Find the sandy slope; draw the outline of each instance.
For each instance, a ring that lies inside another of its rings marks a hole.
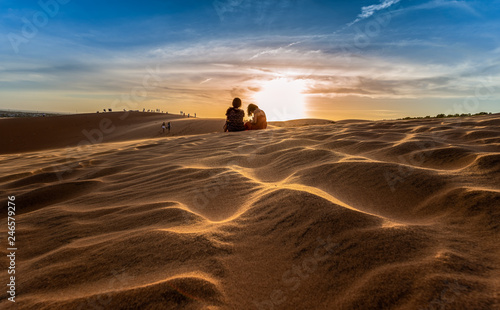
[[[269,130],[252,132],[197,134],[220,130],[222,120],[172,119],[175,128],[170,136],[158,136],[159,125],[165,116],[130,115],[125,123],[120,123],[118,114],[110,115],[116,129],[103,137],[104,144],[75,147],[82,139],[81,129],[91,130],[99,120],[89,116],[84,128],[81,119],[48,118],[34,121],[11,120],[8,125],[17,130],[3,135],[0,167],[1,217],[5,223],[7,195],[16,195],[18,248],[18,294],[16,306],[25,309],[499,309],[500,273],[500,115],[460,119],[365,122],[350,121],[301,127],[295,122]],[[0,294],[2,309],[12,308],[4,289]],[[23,128],[31,128],[29,124],[38,124],[37,135],[29,135]],[[0,270],[7,270],[7,259],[0,259]],[[1,225],[0,231],[5,237],[6,225]],[[0,253],[3,258],[7,253],[3,246]]]
[[[0,139],[2,143],[0,153],[11,153],[35,151],[47,149],[61,148],[105,142],[113,142],[155,138],[168,136],[189,135],[222,131],[224,120],[218,119],[194,119],[171,114],[132,112],[114,112],[110,113],[99,113],[30,118],[17,118],[1,119],[0,124]],[[164,122],[171,122],[171,132],[162,133],[160,125]]]

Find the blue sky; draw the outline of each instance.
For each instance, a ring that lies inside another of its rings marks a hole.
[[[264,107],[272,119],[311,117],[336,119],[353,118],[378,119],[451,113],[500,112],[500,1],[404,0],[345,1],[295,0],[135,1],[87,1],[71,0],[9,1],[0,1],[0,109],[17,109],[74,112],[94,112],[103,108],[126,109],[159,109],[172,112],[185,111],[208,117],[222,117],[233,96],[240,96],[245,104],[253,102]]]

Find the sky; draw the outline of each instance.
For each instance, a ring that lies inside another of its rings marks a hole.
[[[223,117],[233,98],[241,97],[244,109],[250,102],[259,105],[272,121],[300,118],[349,119],[390,119],[412,116],[500,111],[500,0],[473,1],[457,0],[371,0],[349,1],[303,0],[198,0],[166,1],[0,0],[0,109],[79,113],[100,111],[104,109],[125,110],[159,109],[171,113],[185,112],[203,117]]]

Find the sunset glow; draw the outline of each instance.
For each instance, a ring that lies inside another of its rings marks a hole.
[[[304,80],[291,80],[284,78],[278,78],[264,83],[261,90],[254,95],[255,102],[259,107],[265,111],[268,119],[280,121],[292,119],[305,118],[306,103],[304,94],[305,84]]]

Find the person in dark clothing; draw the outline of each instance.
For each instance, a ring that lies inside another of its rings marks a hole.
[[[242,104],[241,99],[239,98],[234,98],[232,103],[232,107],[228,108],[226,112],[227,119],[226,120],[226,124],[224,127],[224,131],[234,132],[235,131],[243,131],[245,130],[244,121],[243,123],[244,114],[245,116],[244,111],[240,108]]]

